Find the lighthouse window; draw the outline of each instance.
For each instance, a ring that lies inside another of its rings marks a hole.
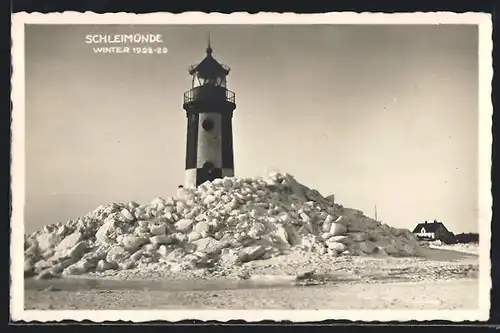
[[[205,119],[202,123],[203,130],[204,128],[206,131],[210,131],[214,128],[214,124],[212,120],[210,119]]]

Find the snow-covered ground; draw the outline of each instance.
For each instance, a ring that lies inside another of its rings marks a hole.
[[[417,308],[436,309],[473,308],[477,306],[478,267],[477,247],[433,244],[421,246],[410,230],[394,228],[366,216],[358,210],[347,208],[297,182],[291,175],[273,174],[267,177],[246,179],[226,178],[205,183],[195,190],[182,189],[176,198],[156,198],[146,205],[132,202],[104,205],[77,220],[50,225],[25,237],[25,275],[35,277],[25,281],[25,308],[30,309],[82,309],[241,308],[326,309]],[[317,284],[306,287],[302,284]]]
[[[408,257],[404,258],[386,257],[348,256],[332,259],[327,257],[321,258],[303,253],[295,252],[265,260],[256,260],[243,265],[224,277],[202,274],[179,274],[173,280],[151,272],[146,276],[143,271],[131,270],[127,281],[110,274],[107,279],[89,280],[89,275],[73,280],[26,280],[25,309],[186,309],[385,309],[475,309],[478,303],[478,257],[472,254],[440,249],[424,248],[421,257]],[[300,286],[304,283],[317,286]]]
[[[291,309],[306,310],[318,309],[322,310],[333,309],[350,310],[389,309],[402,310],[406,309],[431,310],[478,309],[478,279],[461,279],[460,280],[371,284],[362,283],[350,284],[341,284],[301,287],[280,287],[260,289],[229,289],[182,291],[174,290],[125,290],[121,289],[109,290],[55,291],[36,291],[28,290],[25,294],[25,308],[41,310],[45,309],[62,310],[80,309],[95,310],[173,310],[190,309],[235,310],[245,309],[254,310],[264,310],[268,309],[283,310]]]
[[[479,243],[473,243],[445,244],[438,241],[436,242],[431,242],[427,245],[431,248],[449,250],[468,253],[479,255]]]

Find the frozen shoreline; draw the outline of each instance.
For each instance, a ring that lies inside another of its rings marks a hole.
[[[228,309],[232,310],[247,309],[296,309],[300,310],[311,309],[427,309],[478,309],[478,295],[479,281],[475,279],[459,279],[445,281],[374,283],[370,284],[360,283],[344,283],[305,287],[291,287],[251,289],[176,291],[142,290],[89,290],[76,292],[66,291],[27,291],[25,295],[25,309],[50,310],[138,310],[142,309],[169,310],[194,309]]]
[[[406,308],[423,309],[477,309],[479,294],[478,259],[476,255],[446,250],[424,249],[425,257],[403,258],[346,257],[333,262],[307,262],[307,258],[300,256],[281,257],[253,262],[248,271],[252,273],[244,280],[233,274],[225,277],[207,276],[203,279],[180,274],[174,276],[130,275],[126,278],[115,275],[104,277],[88,275],[63,279],[45,280],[25,279],[25,309],[94,309],[98,310],[127,309],[327,309],[402,309]],[[301,281],[296,281],[299,272],[315,272],[309,286],[301,286]]]

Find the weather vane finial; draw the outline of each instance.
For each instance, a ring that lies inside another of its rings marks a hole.
[[[207,51],[208,54],[211,54],[212,52],[212,50],[210,40],[210,32],[208,32],[207,37],[208,46],[206,51]]]

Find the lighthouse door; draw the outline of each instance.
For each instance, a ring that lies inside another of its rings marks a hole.
[[[214,164],[209,161],[204,163],[202,167],[197,170],[197,186],[207,181],[211,181],[217,178],[222,178],[222,169],[220,168],[215,168]]]

